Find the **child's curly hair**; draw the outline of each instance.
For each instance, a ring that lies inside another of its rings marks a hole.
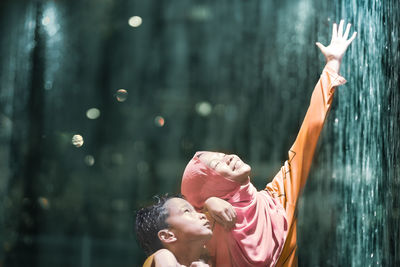
[[[136,212],[136,218],[135,231],[138,240],[145,253],[149,256],[158,250],[163,248],[163,245],[158,237],[158,233],[160,230],[168,228],[169,226],[166,222],[166,220],[169,216],[168,210],[164,206],[167,201],[172,198],[178,197],[179,198],[184,198],[180,195],[170,196],[167,194],[163,196],[157,196],[153,197],[158,201],[156,203],[150,206],[142,208]]]

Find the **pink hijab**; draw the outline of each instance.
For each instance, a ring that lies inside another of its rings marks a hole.
[[[187,200],[198,210],[202,209],[205,201],[210,197],[218,197],[227,201],[235,208],[237,215],[237,221],[235,226],[231,231],[227,231],[220,225],[216,223],[213,230],[213,236],[208,245],[209,252],[215,262],[215,266],[219,267],[238,266],[236,267],[251,266],[258,266],[262,267],[275,265],[283,248],[288,229],[285,211],[280,203],[276,200],[272,198],[268,191],[263,190],[258,193],[256,189],[249,181],[245,186],[224,177],[200,161],[198,156],[202,153],[198,151],[187,165],[182,178],[181,191]]]

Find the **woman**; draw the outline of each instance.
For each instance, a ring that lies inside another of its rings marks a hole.
[[[220,223],[215,225],[212,238],[208,245],[208,249],[213,260],[213,265],[218,267],[227,266],[297,266],[296,247],[296,207],[300,193],[306,181],[317,142],[332,101],[335,87],[346,83],[345,79],[339,76],[340,65],[346,49],[356,36],[356,32],[348,39],[351,24],[347,25],[345,32],[343,32],[344,21],[341,19],[339,26],[333,24],[331,43],[326,47],[320,43],[316,43],[327,60],[325,67],[311,97],[311,102],[300,130],[296,139],[290,150],[288,159],[273,180],[264,190],[257,191],[250,181],[250,166],[241,161],[238,156],[214,152],[197,152],[185,169],[182,180],[181,191],[187,200],[198,210],[205,209],[209,212],[210,216]],[[231,231],[224,229],[234,225]]]

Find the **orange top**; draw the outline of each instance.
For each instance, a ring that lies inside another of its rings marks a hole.
[[[147,258],[143,265],[143,267],[152,267],[154,266],[153,261],[154,263],[154,254],[153,254]]]
[[[296,254],[297,246],[297,216],[296,212],[297,202],[301,192],[306,182],[319,136],[331,105],[334,93],[334,87],[344,84],[347,81],[330,68],[325,67],[311,97],[311,102],[297,137],[293,145],[288,153],[288,159],[274,178],[272,182],[267,185],[266,190],[269,191],[273,198],[278,199],[285,209],[289,226],[289,231],[286,239],[285,244],[276,266],[297,266],[297,258]]]

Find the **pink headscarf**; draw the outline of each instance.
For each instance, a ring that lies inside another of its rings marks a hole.
[[[202,209],[205,201],[210,197],[218,197],[227,201],[234,207],[237,214],[237,219],[235,227],[230,231],[226,231],[222,226],[216,223],[213,230],[213,237],[209,243],[208,247],[210,254],[214,258],[216,266],[220,267],[229,266],[241,267],[246,266],[258,266],[262,267],[275,265],[283,248],[288,229],[285,211],[280,203],[276,200],[272,198],[268,192],[264,190],[257,192],[256,188],[249,182],[245,185],[241,185],[224,177],[200,161],[199,156],[202,152],[197,152],[190,162],[187,165],[183,175],[181,187],[181,192],[190,203],[197,209]]]

